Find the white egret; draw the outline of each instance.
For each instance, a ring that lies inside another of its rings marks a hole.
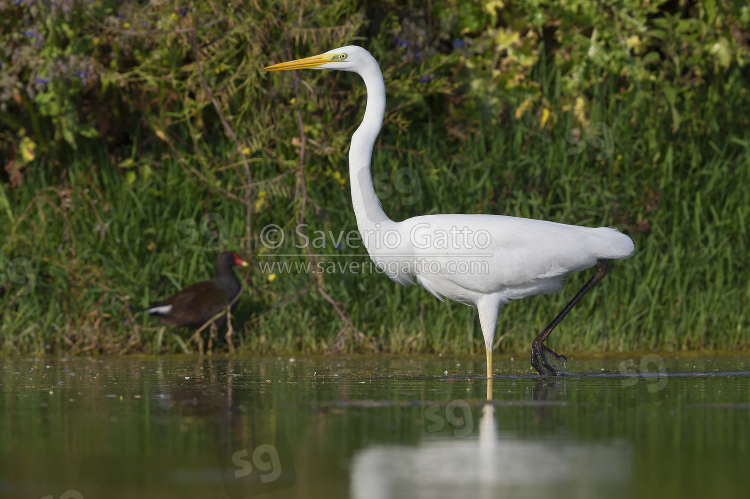
[[[386,104],[385,86],[378,63],[368,51],[358,46],[345,46],[315,56],[268,66],[265,71],[308,69],[327,69],[354,72],[361,76],[367,88],[367,101],[363,121],[352,136],[349,157],[349,169],[353,207],[362,240],[372,260],[394,281],[407,285],[417,282],[441,300],[448,299],[477,307],[486,348],[488,399],[492,390],[492,348],[499,309],[511,300],[533,295],[553,293],[561,288],[565,273],[596,267],[596,272],[563,310],[532,342],[531,363],[540,374],[560,374],[548,360],[548,354],[557,359],[567,360],[546,346],[544,342],[556,326],[582,297],[607,274],[608,259],[625,259],[634,253],[634,245],[629,237],[612,228],[590,228],[500,215],[454,214],[419,216],[399,222],[392,221],[384,212],[376,195],[370,170],[373,147],[382,126]]]

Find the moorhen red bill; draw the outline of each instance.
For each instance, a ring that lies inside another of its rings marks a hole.
[[[220,254],[216,262],[216,275],[214,279],[193,284],[165,300],[153,304],[143,311],[151,315],[161,316],[164,323],[171,325],[185,327],[194,327],[201,326],[226,308],[228,304],[234,300],[240,290],[241,286],[232,268],[236,265],[245,267],[249,265],[235,253],[227,251]]]

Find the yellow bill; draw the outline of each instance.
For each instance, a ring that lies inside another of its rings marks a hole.
[[[329,54],[322,54],[314,56],[295,60],[276,64],[264,68],[263,71],[269,72],[274,71],[292,70],[301,69],[317,68],[332,61]]]

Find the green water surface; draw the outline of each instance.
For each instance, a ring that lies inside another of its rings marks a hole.
[[[4,359],[0,364],[0,497],[60,499],[125,498],[200,498],[283,497],[315,498],[510,497],[547,498],[747,497],[750,479],[750,357],[729,355],[694,358],[639,354],[615,359],[572,359],[566,367],[577,375],[544,379],[530,372],[527,359],[497,359],[493,402],[485,401],[484,359],[359,357],[273,358],[68,358]]]

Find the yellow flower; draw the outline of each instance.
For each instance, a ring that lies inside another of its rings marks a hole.
[[[246,155],[250,154],[250,149],[247,147],[246,147],[242,149],[242,153]]]
[[[531,99],[526,99],[521,104],[521,105],[516,108],[515,115],[515,119],[519,119],[530,109],[533,104],[533,100]]]
[[[258,212],[264,206],[267,193],[264,189],[258,193],[258,198],[255,203],[255,211]]]
[[[296,101],[296,97],[295,99],[294,97],[290,99],[290,104],[293,105],[294,105]]]
[[[542,109],[541,122],[541,128],[544,128],[548,120],[550,115],[550,112],[546,107]]]
[[[497,31],[495,38],[496,50],[507,49],[518,46],[520,42],[520,36],[519,32],[514,31],[510,29],[501,30],[503,29]]]
[[[487,13],[491,15],[495,15],[495,10],[502,10],[505,5],[503,1],[497,0],[489,1],[485,2],[484,8]]]
[[[576,119],[584,126],[588,126],[588,119],[586,115],[586,104],[585,100],[581,97],[577,97],[575,101],[573,114]]]
[[[339,182],[342,187],[344,187],[346,184],[346,179],[342,177],[341,173],[339,171],[335,171],[333,175],[335,179]]]
[[[179,20],[179,16],[175,13],[173,13],[172,12],[171,17],[175,23],[176,22]]]
[[[276,276],[276,274],[274,273],[272,273],[268,275],[268,280],[269,282],[273,282],[275,280]]]
[[[20,143],[20,147],[22,159],[24,163],[29,163],[35,159],[35,152],[36,144],[32,139],[28,137],[24,137]]]

